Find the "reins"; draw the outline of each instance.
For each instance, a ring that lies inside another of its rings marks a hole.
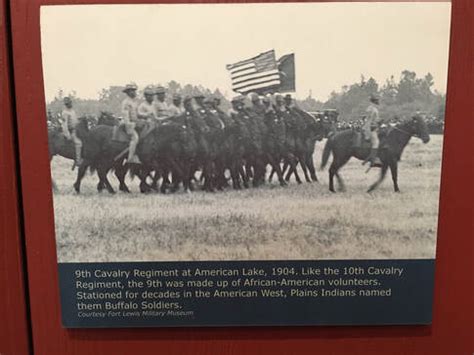
[[[404,130],[396,126],[393,126],[392,128],[401,132],[409,136],[413,136],[419,138],[421,137],[417,134],[411,133]]]

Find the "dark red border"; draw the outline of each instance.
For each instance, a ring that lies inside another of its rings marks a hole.
[[[14,62],[17,103],[24,210],[31,299],[31,312],[35,353],[48,355],[55,354],[302,354],[424,354],[463,355],[471,354],[474,349],[471,337],[473,333],[472,293],[473,277],[472,273],[473,229],[472,216],[473,148],[472,109],[473,89],[473,5],[471,0],[453,0],[453,17],[444,159],[442,175],[442,187],[433,325],[429,327],[350,327],[262,328],[178,329],[66,330],[61,327],[51,193],[49,188],[50,182],[40,48],[39,4],[104,3],[127,3],[127,0],[12,0]],[[148,4],[157,1],[140,1]]]
[[[13,128],[13,110],[11,79],[10,71],[11,67],[10,55],[7,4],[5,0],[0,0],[0,79],[1,83],[0,94],[0,238],[0,354],[10,354],[27,355],[29,350],[29,327],[27,319],[25,296],[24,258],[23,243],[20,233],[16,161]]]

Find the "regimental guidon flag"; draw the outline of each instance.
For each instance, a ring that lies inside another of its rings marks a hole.
[[[271,91],[273,89],[277,90],[281,82],[281,79],[278,64],[275,58],[275,50],[270,50],[252,58],[240,61],[236,63],[227,65],[226,68],[230,73],[232,84],[232,90],[244,95],[250,92],[256,92],[258,93]]]

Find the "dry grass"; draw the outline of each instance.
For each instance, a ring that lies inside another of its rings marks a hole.
[[[99,195],[96,191],[97,176],[85,177],[82,195],[75,195],[72,189],[75,173],[70,171],[71,161],[56,157],[53,161],[52,170],[60,191],[54,195],[58,259],[63,262],[122,261],[310,259],[421,258],[433,258],[435,251],[442,136],[433,136],[430,144],[424,145],[418,140],[413,139],[407,148],[400,164],[399,175],[400,194],[393,193],[390,175],[374,194],[366,194],[366,189],[377,177],[378,171],[374,168],[368,175],[358,160],[352,160],[342,170],[348,189],[346,193],[332,194],[327,190],[327,171],[318,173],[322,183],[297,185],[293,181],[287,189],[274,185],[242,191],[229,191],[213,194],[198,192],[189,195],[182,193],[171,195],[140,195],[137,181],[129,181],[133,194]],[[319,142],[314,162],[319,164],[322,146]],[[115,177],[110,176],[112,184],[117,185]]]

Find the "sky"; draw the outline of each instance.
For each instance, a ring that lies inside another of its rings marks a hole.
[[[224,65],[249,58],[274,48],[278,57],[295,52],[296,72],[296,97],[304,98],[311,92],[314,98],[325,101],[332,91],[338,91],[342,86],[359,81],[362,75],[375,78],[381,84],[393,74],[397,80],[403,70],[410,69],[422,77],[429,72],[434,76],[434,89],[442,93],[446,91],[451,6],[449,2],[413,3],[294,3],[264,4],[214,4],[98,5],[41,6],[41,36],[44,80],[46,101],[52,100],[60,88],[68,95],[73,89],[81,98],[97,98],[100,90],[111,85],[123,85],[132,81],[143,87],[149,84],[164,83],[174,80],[182,84],[202,85],[212,90],[219,88],[228,98],[237,95],[231,91],[230,77]]]

